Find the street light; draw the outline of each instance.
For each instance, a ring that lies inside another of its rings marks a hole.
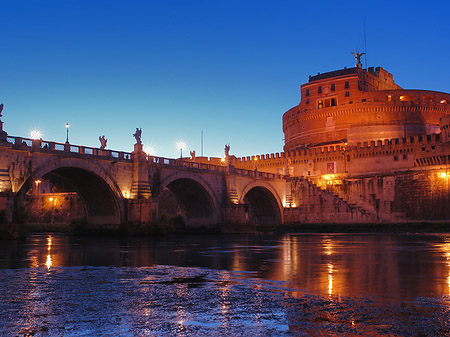
[[[40,139],[41,137],[41,132],[39,130],[35,129],[36,130],[32,130],[30,134],[32,139]]]
[[[184,158],[183,157],[182,152],[184,147],[185,149],[186,147],[186,145],[184,141],[181,141],[177,142],[177,148],[181,149],[180,150],[180,159]]]
[[[70,127],[69,123],[66,123],[66,144],[69,144],[69,127]]]

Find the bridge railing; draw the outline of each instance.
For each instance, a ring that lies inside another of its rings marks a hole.
[[[279,174],[265,172],[261,172],[256,170],[250,170],[235,168],[234,171],[238,174],[244,176],[254,177],[258,177],[270,179],[280,179],[284,178],[284,176]]]
[[[184,160],[166,158],[162,157],[148,156],[148,160],[150,163],[167,166],[172,167],[184,167],[188,169],[192,169],[205,170],[216,172],[221,172],[225,171],[225,167],[216,165],[202,163],[198,163]]]
[[[109,150],[102,150],[98,148],[69,144],[65,143],[60,143],[47,141],[40,139],[34,139],[21,137],[7,136],[7,142],[13,145],[14,148],[21,149],[32,149],[35,151],[47,152],[52,151],[65,152],[74,153],[82,155],[88,155],[94,156],[109,157],[113,159],[120,160],[131,161],[132,159],[131,153],[119,151]]]
[[[53,151],[78,154],[85,156],[93,156],[104,157],[116,160],[132,161],[132,154],[127,152],[108,150],[103,150],[96,148],[70,144],[45,141],[41,139],[34,139],[21,137],[7,136],[7,142],[13,144],[13,148],[45,152],[49,152]],[[205,163],[200,163],[187,160],[175,159],[152,156],[147,156],[147,162],[155,164],[178,168],[182,167],[191,170],[199,170],[213,172],[226,172],[226,166],[217,165]],[[285,176],[277,174],[236,168],[232,167],[232,173],[243,176],[264,178],[269,179],[281,179]]]
[[[223,172],[227,170],[225,166],[194,162],[186,160],[175,159],[171,159],[162,157],[148,156],[147,159],[150,163],[172,167],[184,167],[191,170],[194,169],[210,171],[215,172]],[[232,173],[237,174],[242,176],[255,177],[270,179],[283,179],[285,176],[279,174],[263,172],[252,170],[240,169],[236,168],[232,168]]]

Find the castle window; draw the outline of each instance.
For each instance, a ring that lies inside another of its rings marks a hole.
[[[442,104],[446,104],[449,102],[445,99],[444,99],[439,102]]]
[[[403,154],[403,160],[406,160],[407,158],[407,154]]]
[[[310,104],[310,99],[307,99],[306,102],[306,104]]]
[[[362,102],[366,102],[366,99],[362,99]]]
[[[333,98],[329,98],[318,100],[317,103],[317,108],[320,109],[325,107],[336,106],[337,104],[337,98],[335,97],[331,97]]]
[[[305,96],[309,96],[310,94],[309,89],[306,89],[306,93]]]
[[[387,101],[392,101],[392,95],[388,95],[387,97]]]
[[[321,94],[322,92],[322,86],[319,86],[318,89],[318,93]]]
[[[414,101],[414,96],[412,95],[401,95],[400,97],[400,101]]]
[[[398,161],[398,156],[396,154],[394,157],[394,161]]]
[[[345,89],[348,89],[349,87],[349,83],[347,80],[345,83]]]
[[[346,91],[345,93],[345,97],[349,97],[350,95],[349,91]]]
[[[333,84],[335,83],[331,84],[331,91],[335,91],[335,84]]]

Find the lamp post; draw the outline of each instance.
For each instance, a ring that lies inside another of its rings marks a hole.
[[[184,158],[183,157],[182,152],[184,147],[185,149],[186,145],[185,142],[181,141],[179,141],[178,143],[177,141],[177,146],[180,150],[180,159]]]
[[[66,123],[66,144],[69,144],[69,127],[70,127],[69,123]]]

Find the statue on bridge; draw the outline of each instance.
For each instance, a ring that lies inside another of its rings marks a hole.
[[[226,144],[224,149],[225,153],[225,157],[228,158],[229,156],[230,146],[229,142],[228,144]]]
[[[106,148],[107,144],[107,138],[106,140],[105,135],[104,135],[100,137],[99,135],[99,140],[101,144],[100,150],[104,150]]]
[[[190,150],[191,160],[191,161],[195,161],[196,155],[196,154],[195,150],[191,151]]]
[[[141,137],[142,130],[140,128],[136,128],[136,132],[133,134],[133,138],[134,136],[136,140],[136,144],[142,145],[140,144],[142,144]]]

